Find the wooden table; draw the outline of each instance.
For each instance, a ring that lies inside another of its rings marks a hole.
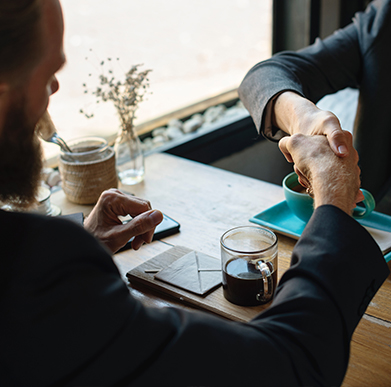
[[[116,254],[114,259],[127,283],[126,273],[138,265],[174,246],[184,246],[216,257],[220,256],[219,239],[223,232],[233,227],[248,224],[251,217],[284,199],[282,187],[166,154],[155,154],[146,158],[146,177],[144,182],[134,186],[120,187],[124,191],[149,200],[153,206],[179,222],[181,226],[180,233],[142,247],[139,251],[129,250]],[[351,349],[351,356],[348,370],[343,386],[391,386],[391,278],[389,276],[372,301],[354,334]],[[178,306],[184,308],[191,308],[179,301],[144,288],[130,288],[131,294],[149,306]],[[289,267],[291,253],[296,241],[283,235],[279,235],[279,278]],[[60,191],[52,195],[51,201],[62,209],[63,214],[83,211],[87,216],[92,206],[78,206],[67,201],[63,192]]]

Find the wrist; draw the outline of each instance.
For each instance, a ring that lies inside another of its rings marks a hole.
[[[316,115],[320,110],[313,103],[295,92],[287,91],[280,94],[276,99],[273,108],[272,115],[273,125],[290,134],[291,135],[298,133],[308,134],[307,129],[311,127],[311,123]]]
[[[335,197],[331,197],[323,196],[320,197],[315,194],[314,199],[314,207],[315,209],[323,205],[332,205],[340,209],[349,215],[351,215],[352,210],[350,204],[342,199],[343,200],[339,200],[339,199]]]
[[[341,127],[338,119],[333,113],[319,109],[314,103],[298,94],[295,92],[287,91],[280,94],[276,99],[273,106],[272,117],[273,125],[279,128],[290,135],[297,133],[308,135],[325,134],[328,127]]]
[[[335,176],[334,178],[330,175],[324,178],[320,174],[317,179],[312,182],[312,186],[314,195],[314,209],[323,205],[332,205],[337,207],[346,213],[350,215],[352,211],[352,205],[354,202],[354,190],[350,184],[346,184],[340,181],[340,176]]]

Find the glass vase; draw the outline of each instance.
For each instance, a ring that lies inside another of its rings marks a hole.
[[[116,156],[116,165],[118,177],[122,184],[127,185],[133,185],[141,182],[144,178],[144,158],[141,145],[141,142],[137,134],[133,130],[120,130],[115,142],[114,148]]]

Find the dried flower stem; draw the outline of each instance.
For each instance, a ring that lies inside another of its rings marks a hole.
[[[123,82],[115,79],[112,70],[109,70],[110,77],[105,76],[103,72],[99,77],[100,85],[92,93],[96,98],[96,103],[112,101],[119,117],[122,130],[131,133],[134,137],[134,125],[135,113],[138,108],[140,102],[144,100],[149,84],[148,73],[153,70],[138,71],[140,64],[132,66],[125,74],[125,79]],[[90,119],[95,115],[84,112],[81,108],[80,112]],[[86,93],[88,93],[87,85],[83,84]],[[105,63],[103,61],[99,64],[103,67]],[[111,61],[110,57],[107,61]]]

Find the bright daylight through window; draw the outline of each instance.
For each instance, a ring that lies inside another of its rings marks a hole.
[[[141,64],[140,70],[152,69],[149,75],[149,92],[137,111],[136,125],[227,91],[237,88],[247,71],[256,63],[271,56],[271,28],[272,0],[126,0],[63,0],[62,4],[65,22],[65,50],[68,63],[58,75],[61,90],[51,98],[49,111],[60,135],[66,140],[88,135],[111,136],[119,130],[119,122],[112,103],[96,104],[96,99],[90,93],[84,94],[83,83],[94,89],[98,84],[100,74],[114,67],[117,77],[121,78],[132,65]],[[45,144],[45,154],[48,159],[60,151],[54,144]],[[81,109],[89,111],[95,117],[88,119],[80,113]]]

